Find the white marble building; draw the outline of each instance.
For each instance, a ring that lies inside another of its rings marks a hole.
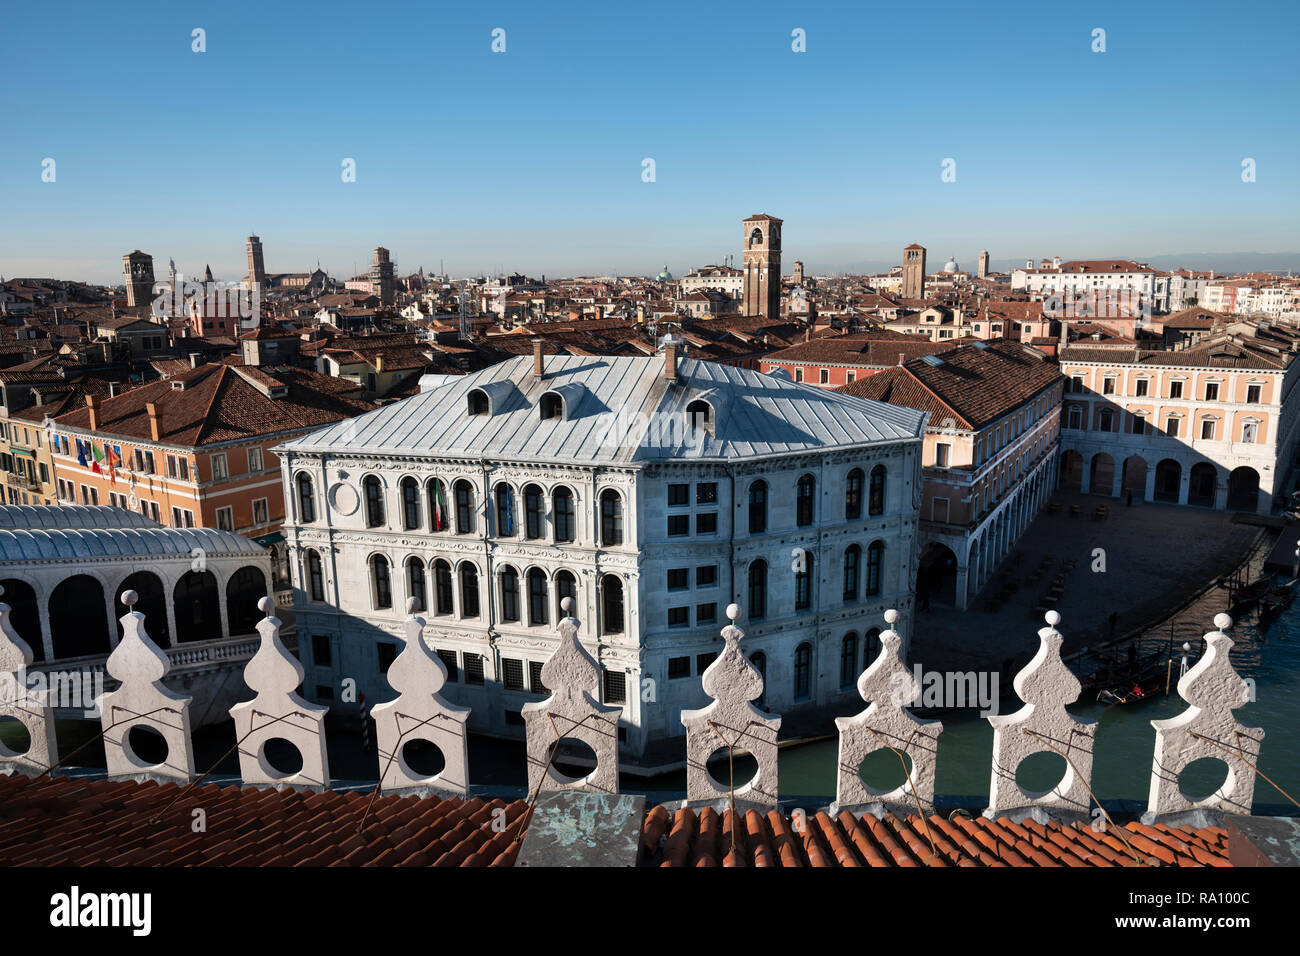
[[[306,697],[346,705],[344,679],[353,677],[371,705],[395,696],[381,674],[398,650],[406,599],[415,595],[427,610],[426,639],[452,671],[443,696],[472,708],[471,730],[521,737],[520,706],[543,696],[539,669],[555,648],[559,601],[574,596],[581,640],[602,667],[601,701],[623,707],[620,735],[628,758],[646,756],[647,743],[684,734],[679,711],[707,703],[698,677],[722,646],[719,635],[729,602],[743,607],[744,649],[767,673],[766,705],[785,714],[850,697],[886,607],[910,607],[915,569],[924,413],[830,392],[749,370],[678,358],[673,344],[652,358],[526,356],[433,386],[418,396],[289,442],[279,450],[290,504],[284,531],[291,549]]]

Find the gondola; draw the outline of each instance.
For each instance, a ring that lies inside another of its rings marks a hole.
[[[1104,704],[1112,704],[1133,705],[1164,697],[1167,678],[1166,672],[1162,669],[1149,671],[1137,680],[1098,691],[1097,702]]]

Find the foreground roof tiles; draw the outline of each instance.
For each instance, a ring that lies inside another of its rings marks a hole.
[[[184,792],[174,783],[163,784],[78,778],[0,777],[0,866],[77,866],[512,866],[518,851],[516,822],[525,809],[524,802],[378,796],[367,814],[370,794],[353,791],[304,792],[203,784]],[[189,825],[193,808],[204,809],[208,831],[195,834]],[[493,827],[493,811],[504,808],[507,827]]]
[[[960,815],[900,818],[888,813],[881,817],[840,812],[834,819],[824,810],[796,819],[773,810],[763,814],[751,808],[734,825],[731,811],[681,809],[672,812],[660,805],[647,813],[642,830],[641,865],[668,867],[698,866],[813,867],[1030,867],[1229,866],[1226,832],[1221,828],[1149,826],[1133,823],[1099,832],[1086,825],[1040,824],[1028,819],[1020,823]]]

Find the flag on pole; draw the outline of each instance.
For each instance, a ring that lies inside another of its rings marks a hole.
[[[108,472],[111,483],[115,484],[115,477],[116,469],[121,467],[121,450],[120,446],[114,446],[106,444],[105,448],[107,460]]]
[[[100,463],[105,461],[105,457],[99,446],[92,442],[90,444],[91,452],[93,457],[92,472],[98,474],[102,474]]]
[[[507,490],[506,499],[506,527],[503,533],[507,536],[514,536],[514,498],[513,493]]]

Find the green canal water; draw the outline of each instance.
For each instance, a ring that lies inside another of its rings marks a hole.
[[[1258,768],[1292,796],[1300,800],[1300,605],[1297,601],[1262,634],[1258,622],[1249,616],[1228,631],[1235,643],[1231,656],[1239,675],[1255,681],[1255,700],[1234,711],[1240,722],[1261,726],[1265,732]],[[1188,706],[1175,692],[1138,705],[1106,705],[1082,702],[1068,709],[1078,717],[1100,721],[1094,751],[1093,789],[1101,800],[1147,800],[1156,734],[1149,721],[1179,714]],[[938,744],[936,794],[955,797],[988,797],[991,773],[992,727],[972,709],[942,714],[944,729]],[[828,738],[782,749],[779,772],[781,793],[808,795],[832,795],[836,788],[837,741]],[[1220,763],[1203,762],[1188,769],[1179,783],[1188,794],[1199,797],[1212,793],[1223,780],[1225,767]],[[1028,789],[1047,789],[1056,783],[1064,766],[1062,758],[1049,756],[1035,767],[1024,767],[1019,782]],[[1254,804],[1278,808],[1278,812],[1300,812],[1278,790],[1263,779],[1257,779]],[[898,758],[882,753],[890,761],[865,770],[872,784],[896,785],[904,779]],[[1200,644],[1184,625],[1177,634],[1177,642],[1192,641],[1189,667],[1200,654]],[[1012,713],[1020,704],[1014,697],[1003,701],[1002,712]],[[1172,681],[1176,685],[1180,664],[1175,662]]]

